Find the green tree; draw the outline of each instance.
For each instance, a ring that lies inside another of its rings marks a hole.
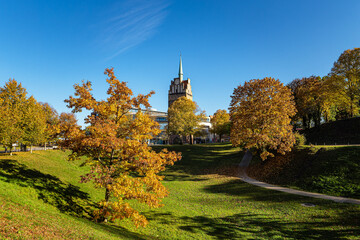
[[[269,156],[274,156],[273,151],[283,154],[291,149],[295,142],[295,138],[290,123],[292,118],[296,112],[295,105],[292,94],[290,89],[282,84],[279,80],[269,77],[262,79],[254,79],[244,83],[244,86],[240,85],[234,90],[230,106],[230,118],[232,123],[231,132],[231,141],[234,146],[239,146],[246,149],[255,149],[260,151],[260,157],[264,160]]]
[[[220,109],[216,111],[210,121],[212,125],[211,132],[212,132],[219,135],[220,141],[221,141],[223,135],[226,134],[230,134],[230,116],[227,112],[226,110],[220,110]]]
[[[179,97],[176,101],[172,103],[168,110],[168,131],[170,135],[177,135],[181,136],[181,142],[185,136],[190,138],[190,142],[192,145],[192,137],[200,127],[200,123],[205,117],[205,113],[199,111],[197,104],[193,101],[185,97]]]
[[[71,150],[70,159],[78,159],[82,156],[87,157],[85,161],[91,168],[90,174],[84,175],[82,181],[92,180],[96,186],[105,189],[105,195],[104,200],[100,202],[100,208],[94,213],[98,220],[110,220],[130,218],[138,225],[146,225],[147,219],[133,208],[128,200],[134,200],[152,207],[160,207],[162,198],[167,195],[167,191],[161,182],[164,176],[158,176],[159,172],[165,170],[165,165],[171,165],[175,161],[180,159],[180,154],[164,150],[158,153],[154,151],[147,145],[147,141],[160,132],[159,126],[150,116],[139,111],[131,112],[142,107],[150,108],[148,99],[154,92],[144,95],[139,95],[135,97],[125,82],[121,82],[116,78],[112,69],[106,69],[104,73],[108,76],[107,83],[110,85],[107,92],[108,98],[104,100],[96,100],[91,91],[91,82],[84,82],[80,85],[75,84],[75,94],[65,101],[74,113],[87,109],[93,113],[85,117],[85,123],[90,125],[83,131],[74,123],[74,119],[68,115],[60,115],[60,122],[64,122],[61,132],[63,132],[64,145]]]

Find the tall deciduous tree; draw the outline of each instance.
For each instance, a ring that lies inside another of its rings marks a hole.
[[[77,159],[82,156],[87,156],[86,163],[91,166],[91,172],[83,177],[83,181],[93,180],[96,186],[105,189],[105,199],[101,201],[99,210],[95,213],[98,219],[110,220],[128,218],[132,218],[136,225],[143,225],[147,223],[146,218],[133,208],[127,200],[136,200],[151,207],[161,207],[161,199],[167,195],[167,190],[161,183],[162,177],[157,174],[164,170],[166,165],[171,165],[175,161],[180,159],[180,155],[166,150],[156,153],[147,144],[148,140],[159,133],[158,124],[140,110],[132,114],[132,109],[138,109],[142,106],[149,107],[148,99],[154,92],[144,95],[139,95],[135,97],[125,82],[121,82],[116,78],[112,69],[106,69],[105,73],[108,77],[107,82],[110,86],[107,92],[108,98],[104,100],[96,100],[91,92],[91,82],[84,82],[80,85],[75,85],[75,97],[71,96],[66,101],[74,113],[87,109],[93,113],[85,118],[85,123],[90,124],[85,130],[81,130],[73,124],[69,124],[73,130],[64,133],[67,147],[72,151],[69,159]]]
[[[230,134],[230,116],[227,112],[226,110],[220,110],[220,109],[216,111],[210,121],[211,121],[212,126],[211,131],[214,133],[219,135],[220,141],[221,141],[223,135],[226,134]]]
[[[190,141],[192,144],[192,135],[195,134],[200,125],[201,120],[205,118],[205,113],[201,112],[199,114],[199,108],[195,102],[185,97],[179,97],[176,101],[172,103],[168,110],[168,131],[170,135],[180,135],[182,140],[185,136],[190,136]]]
[[[329,75],[339,82],[340,85],[343,85],[343,90],[345,91],[347,98],[349,115],[352,117],[359,113],[360,88],[360,48],[355,48],[344,51],[340,56],[338,60],[335,62],[333,67]]]
[[[76,148],[78,143],[76,140],[81,140],[79,139],[84,133],[84,131],[82,131],[80,126],[77,124],[77,120],[74,114],[75,113],[64,113],[64,112],[60,114],[58,123],[55,130],[58,143],[61,147],[66,148],[73,149],[71,148]]]
[[[319,126],[321,121],[322,113],[326,107],[327,99],[327,91],[325,91],[325,84],[321,77],[311,76],[306,78],[298,79],[293,80],[288,86],[292,91],[295,101],[297,110],[297,114],[296,118],[300,118],[303,123],[303,128],[310,128],[312,120],[314,122],[315,126]]]
[[[26,89],[22,87],[21,83],[17,83],[16,79],[10,79],[3,88],[0,88],[0,102],[1,106],[0,123],[0,141],[3,145],[7,146],[10,150],[10,155],[14,143],[19,143],[23,139],[24,135],[24,118],[26,106],[27,99],[26,95],[27,95]]]
[[[49,142],[53,142],[57,140],[59,129],[59,116],[56,110],[47,103],[40,103],[42,107],[42,109],[45,115],[46,123],[46,127],[44,137],[45,151],[46,149],[48,141]]]
[[[24,114],[24,118],[23,127],[24,131],[23,142],[25,144],[30,144],[30,151],[32,154],[32,149],[33,145],[42,143],[45,141],[46,121],[46,116],[41,105],[37,102],[32,95],[26,102]]]
[[[232,122],[231,135],[232,144],[247,149],[256,149],[260,151],[260,157],[264,160],[269,156],[274,156],[273,151],[283,154],[291,149],[295,142],[295,138],[290,124],[291,117],[295,115],[296,111],[291,90],[285,86],[278,80],[268,77],[263,79],[254,79],[234,89],[230,106],[230,118]]]

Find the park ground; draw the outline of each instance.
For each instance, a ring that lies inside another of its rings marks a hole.
[[[91,183],[79,184],[80,176],[88,171],[88,167],[81,167],[81,162],[67,162],[67,153],[59,150],[52,151],[36,151],[32,154],[28,153],[17,153],[12,156],[0,155],[0,239],[213,239],[360,239],[360,206],[298,196],[260,188],[243,182],[238,179],[238,165],[244,153],[237,148],[232,148],[230,144],[210,144],[208,145],[197,145],[171,146],[169,150],[182,151],[183,159],[163,173],[165,177],[164,184],[171,194],[163,201],[165,207],[153,209],[134,203],[151,222],[146,228],[136,228],[131,221],[126,220],[105,224],[94,223],[91,219],[91,211],[104,194],[103,190],[94,188]],[[301,154],[317,161],[311,166],[318,168],[325,160],[329,163],[323,172],[311,172],[316,177],[322,176],[323,182],[327,176],[332,179],[336,174],[333,165],[340,166],[343,175],[347,168],[356,167],[357,161],[351,160],[360,153],[360,147],[342,147],[317,150],[307,147],[298,150]],[[291,174],[278,178],[267,175],[262,176],[283,185],[290,185],[299,188],[303,188],[290,178]],[[286,161],[278,165],[283,173],[288,166],[290,173],[299,165]],[[351,182],[344,185],[351,189],[343,194],[353,196],[357,194]],[[253,168],[258,164],[258,169],[269,169],[268,165],[255,161]],[[315,207],[305,207],[302,203],[312,203]],[[335,156],[332,163],[328,156]],[[332,189],[341,186],[334,183]],[[321,157],[313,158],[314,154]]]

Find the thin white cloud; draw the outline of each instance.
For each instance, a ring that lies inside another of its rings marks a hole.
[[[134,1],[129,0],[115,7],[111,11],[111,17],[106,22],[101,35],[101,44],[105,45],[107,50],[111,51],[112,53],[108,59],[114,58],[125,51],[140,44],[154,35],[157,29],[163,22],[167,14],[166,9],[169,5],[163,1],[146,1],[142,0]]]

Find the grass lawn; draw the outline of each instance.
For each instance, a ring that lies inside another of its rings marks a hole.
[[[248,169],[248,174],[256,179],[271,183],[309,191],[323,193],[331,195],[356,198],[360,198],[360,146],[303,146],[284,156],[277,156],[263,163],[258,160]]]
[[[87,172],[87,167],[79,167],[80,162],[67,162],[65,153],[60,151],[36,151],[32,154],[28,153],[18,153],[14,156],[0,155],[0,238],[19,239],[33,238],[44,239],[242,239],[360,239],[360,206],[334,203],[329,201],[296,196],[259,188],[242,182],[235,177],[238,172],[236,165],[240,162],[243,153],[227,144],[209,144],[211,145],[177,146],[170,147],[171,150],[183,152],[183,159],[162,174],[166,176],[164,183],[171,193],[163,202],[165,206],[158,209],[150,209],[144,206],[137,205],[151,222],[146,228],[137,228],[128,220],[105,224],[97,224],[89,220],[95,202],[103,197],[105,191],[93,188],[90,183],[84,184],[79,183],[79,176]],[[314,203],[316,207],[304,207],[300,203]]]

